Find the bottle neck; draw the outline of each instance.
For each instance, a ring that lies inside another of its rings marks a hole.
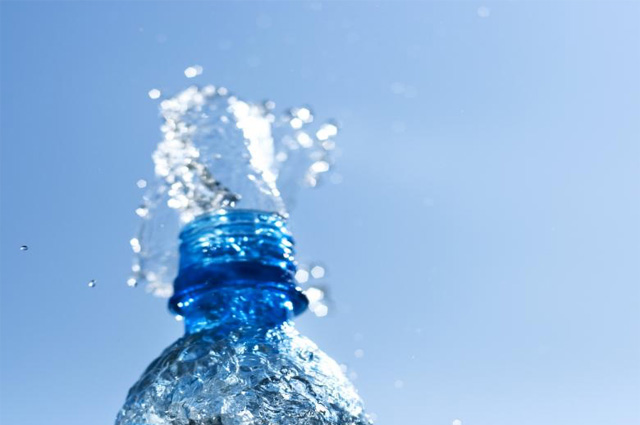
[[[295,283],[294,241],[286,227],[286,219],[278,214],[252,210],[231,210],[218,211],[198,217],[184,227],[181,233],[179,274],[174,282],[174,294],[169,303],[170,310],[184,318],[187,333],[193,333],[203,329],[217,328],[223,331],[249,326],[274,326],[289,320],[306,309],[308,302]]]

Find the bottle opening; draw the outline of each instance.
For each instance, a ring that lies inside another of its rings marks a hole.
[[[295,283],[296,266],[294,256],[294,241],[286,226],[286,218],[279,214],[254,210],[222,209],[196,218],[181,231],[179,275],[174,282],[174,294],[169,303],[170,309],[177,314],[186,316],[191,305],[205,297],[209,306],[217,301],[228,302],[235,292],[241,299],[248,291],[254,295],[245,304],[254,310],[262,304],[278,301],[290,308],[293,315],[301,314],[309,302]]]

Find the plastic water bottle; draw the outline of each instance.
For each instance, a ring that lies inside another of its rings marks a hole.
[[[372,424],[364,411],[361,399],[336,362],[295,329],[292,318],[307,309],[307,299],[295,284],[294,242],[286,226],[286,219],[279,214],[254,210],[223,209],[199,216],[184,227],[180,235],[180,255],[179,272],[174,284],[174,293],[169,302],[170,311],[184,319],[186,334],[170,346],[151,364],[130,391],[116,421],[117,425],[362,425]]]

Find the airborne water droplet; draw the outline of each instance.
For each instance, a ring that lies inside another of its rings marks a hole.
[[[88,282],[88,287],[92,288],[96,286],[96,281],[97,280],[93,279]]]
[[[319,304],[313,309],[313,313],[318,317],[323,317],[327,316],[328,312],[328,306],[327,306],[323,304]]]
[[[316,265],[311,268],[311,274],[313,278],[318,279],[322,279],[325,275],[325,271],[324,267],[317,265]]]
[[[202,66],[196,65],[188,67],[184,71],[184,75],[188,78],[192,78],[202,74],[203,70]]]
[[[22,245],[20,248],[21,251],[26,251],[30,248],[26,245]]]
[[[148,210],[145,206],[141,206],[135,210],[136,214],[140,217],[146,217],[148,214]]]
[[[157,89],[150,89],[148,93],[149,98],[154,99],[158,99],[161,95],[161,91]]]
[[[306,283],[309,279],[309,273],[307,270],[300,268],[295,274],[295,278],[298,283]]]

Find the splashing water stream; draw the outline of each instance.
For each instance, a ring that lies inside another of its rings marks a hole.
[[[310,107],[296,107],[279,114],[275,113],[275,104],[270,101],[259,103],[242,100],[223,87],[193,85],[173,97],[160,101],[160,112],[164,122],[161,129],[164,136],[153,155],[157,180],[151,184],[141,179],[137,184],[139,188],[148,188],[141,204],[135,211],[142,220],[137,236],[130,241],[134,254],[133,275],[126,283],[133,288],[142,282],[153,295],[164,297],[172,296],[172,284],[177,272],[179,231],[184,225],[203,213],[231,207],[276,212],[286,217],[299,187],[315,187],[333,167],[335,143],[338,127],[334,123],[328,122],[318,125]]]

